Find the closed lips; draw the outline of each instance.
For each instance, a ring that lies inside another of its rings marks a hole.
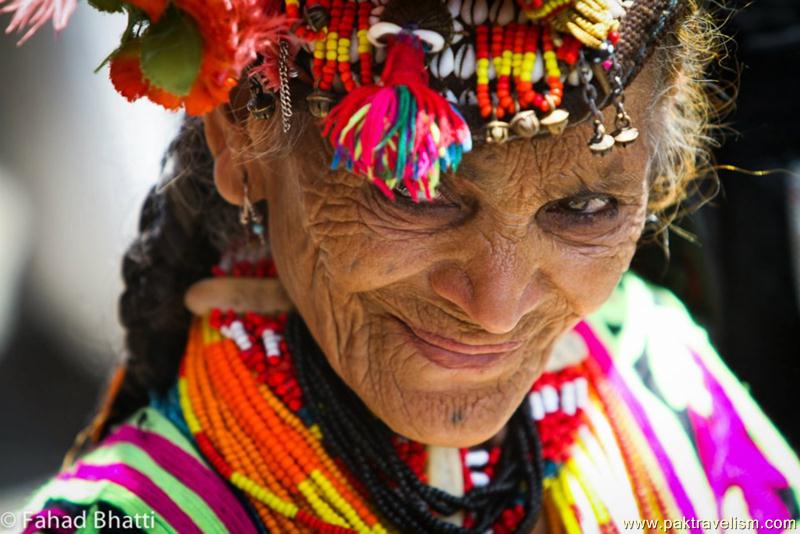
[[[467,344],[423,330],[414,328],[409,326],[413,333],[422,340],[427,343],[445,350],[466,355],[475,355],[498,354],[506,353],[515,350],[521,346],[521,342],[508,342],[496,344]]]

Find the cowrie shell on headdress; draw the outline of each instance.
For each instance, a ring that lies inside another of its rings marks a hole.
[[[437,79],[445,79],[453,73],[455,68],[455,58],[452,47],[448,47],[432,59],[430,65],[431,72]]]
[[[445,42],[445,38],[435,31],[424,29],[413,30],[413,34],[429,46],[429,53],[435,54],[441,52],[444,48]]]
[[[488,16],[488,9],[487,0],[463,0],[461,8],[461,19],[469,26],[477,26],[484,23]]]
[[[451,15],[454,19],[458,17],[460,13],[461,9],[461,4],[462,4],[461,0],[447,0],[447,8]]]
[[[459,105],[458,104],[458,99],[454,92],[450,89],[446,89],[444,93],[444,96],[447,101],[453,104]]]
[[[399,34],[403,30],[399,25],[388,22],[380,22],[373,25],[369,30],[367,35],[368,39],[373,46],[377,48],[383,48],[387,46],[386,42],[384,40],[387,36]]]
[[[501,26],[505,26],[513,21],[515,17],[515,9],[513,0],[494,0],[489,13],[489,17],[492,22]]]
[[[475,74],[476,68],[476,56],[474,48],[472,44],[466,44],[459,49],[455,57],[455,74],[460,78],[465,80],[470,78]]]
[[[463,39],[464,35],[464,28],[461,22],[455,19],[453,21],[453,36],[451,40],[452,44],[457,44]]]
[[[605,0],[609,12],[613,18],[618,19],[622,18],[625,14],[626,10],[621,4],[618,0]]]
[[[567,77],[568,83],[573,86],[578,86],[582,84],[580,69],[576,67],[571,71]],[[591,82],[594,76],[594,72],[591,70],[587,70],[586,74],[589,82]]]
[[[369,18],[369,23],[371,27],[381,21],[381,16],[385,8],[383,5],[378,5],[372,9]]]
[[[470,89],[465,89],[460,95],[458,100],[458,104],[462,106],[476,106],[478,102],[476,92]]]

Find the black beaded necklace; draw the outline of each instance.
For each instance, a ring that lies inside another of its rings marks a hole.
[[[365,405],[334,372],[299,315],[292,313],[287,322],[286,339],[294,358],[297,379],[302,389],[311,418],[319,425],[324,436],[323,444],[327,452],[344,463],[356,479],[364,485],[377,510],[401,532],[440,534],[483,534],[496,523],[503,511],[518,504],[523,505],[524,513],[514,532],[520,534],[529,534],[538,518],[542,506],[543,466],[540,440],[527,402],[522,403],[510,420],[496,476],[488,486],[470,489],[464,496],[458,497],[423,483],[412,469],[402,460],[392,443],[393,432],[369,411]],[[474,526],[470,528],[461,527],[440,519],[458,512],[470,512],[475,518]]]

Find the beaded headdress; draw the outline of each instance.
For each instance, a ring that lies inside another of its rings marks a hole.
[[[475,142],[503,143],[511,139],[561,134],[568,125],[592,119],[594,126],[588,149],[599,155],[637,140],[638,133],[624,107],[624,89],[637,74],[644,60],[675,19],[681,2],[676,0],[86,0],[99,11],[127,14],[128,23],[119,46],[108,58],[112,85],[130,101],[145,97],[169,109],[183,108],[189,115],[202,115],[230,100],[232,89],[243,79],[250,80],[249,112],[262,119],[279,113],[285,132],[291,128],[293,111],[303,109],[321,121],[323,133],[334,149],[333,164],[374,181],[388,196],[401,183],[415,199],[434,198],[441,172],[453,171]],[[65,26],[78,0],[0,0],[0,12],[14,13],[8,31],[21,31],[23,42],[50,20],[58,31]],[[601,110],[608,105],[616,106],[614,124],[607,128]]]

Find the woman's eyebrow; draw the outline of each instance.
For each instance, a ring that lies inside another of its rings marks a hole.
[[[562,169],[545,178],[541,177],[542,187],[548,189],[552,195],[568,196],[597,193],[621,192],[630,188],[632,184],[641,182],[643,177],[626,169],[620,153],[605,159],[594,155],[598,159],[590,164],[584,164],[568,169]],[[502,169],[505,162],[495,154],[488,151],[478,159],[474,154],[469,158],[463,160],[455,173],[448,173],[453,177],[475,183],[480,183],[490,178],[490,174]]]

